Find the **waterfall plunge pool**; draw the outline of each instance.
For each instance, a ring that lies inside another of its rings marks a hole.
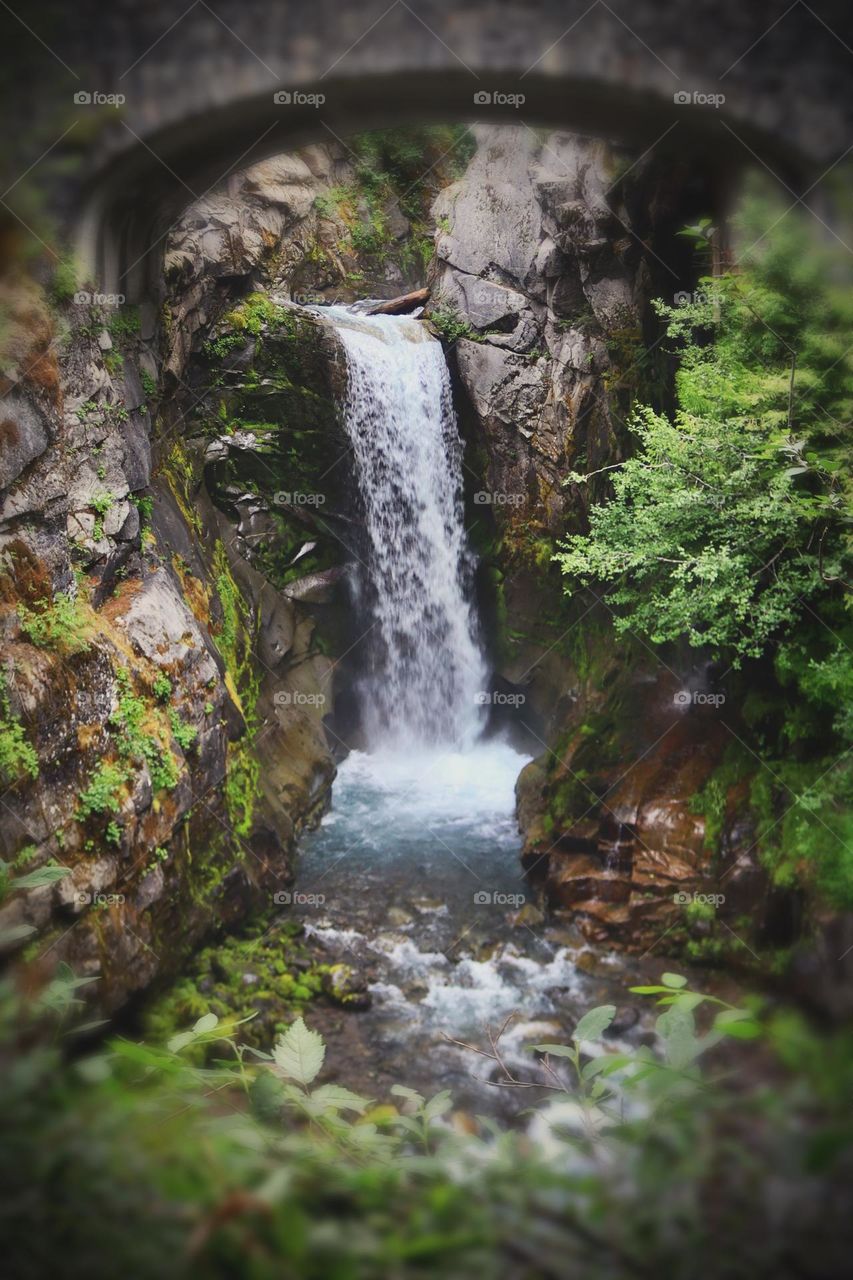
[[[532,1061],[523,1046],[545,1040],[564,1040],[584,1010],[607,999],[623,1006],[637,963],[592,952],[567,926],[547,921],[520,866],[520,842],[514,812],[514,783],[527,758],[494,739],[466,751],[353,752],[340,767],[331,808],[316,831],[304,838],[292,905],[322,959],[351,966],[367,984],[371,1002],[367,1009],[312,1008],[311,1022],[328,1040],[328,1066],[340,1081],[375,1098],[386,1098],[391,1085],[401,1081],[428,1094],[448,1087],[461,1105],[510,1113],[532,1101],[526,1091],[516,1095],[481,1082],[491,1064],[446,1042],[444,1035],[483,1046],[486,1026],[496,1029],[510,1012],[516,1014],[503,1040],[508,1060],[522,1068]]]

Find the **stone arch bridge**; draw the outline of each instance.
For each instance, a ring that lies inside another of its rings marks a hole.
[[[3,198],[13,217],[27,219],[14,202],[31,189],[58,212],[91,280],[106,290],[139,296],[159,268],[158,248],[183,207],[242,166],[307,142],[405,122],[509,120],[616,137],[644,150],[692,155],[724,177],[743,163],[766,164],[801,199],[853,143],[850,90],[853,67],[853,31],[846,0],[513,0],[149,0],[82,0],[74,6],[21,9],[18,0],[2,9],[19,129],[10,146],[12,188]]]

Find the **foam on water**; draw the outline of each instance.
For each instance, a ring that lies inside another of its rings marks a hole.
[[[396,831],[423,831],[426,825],[452,835],[457,831],[476,828],[484,838],[519,843],[514,815],[515,804],[514,787],[518,774],[528,759],[503,742],[490,740],[464,752],[434,747],[411,748],[405,752],[384,749],[372,753],[352,752],[341,765],[335,784],[333,808],[320,824],[324,832],[339,826],[341,815],[345,813],[347,830],[353,839],[387,836],[387,821],[392,820]]]

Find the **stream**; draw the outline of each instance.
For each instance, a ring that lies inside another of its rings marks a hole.
[[[428,1094],[448,1087],[461,1105],[509,1114],[532,1100],[484,1082],[497,1076],[490,1063],[447,1042],[445,1036],[484,1047],[487,1026],[496,1031],[508,1014],[516,1014],[502,1040],[508,1062],[528,1072],[533,1059],[523,1046],[543,1041],[566,1041],[580,1015],[595,1004],[611,1001],[622,1007],[616,1029],[635,1044],[644,1027],[626,989],[645,966],[622,955],[595,953],[567,925],[548,921],[519,865],[520,841],[514,814],[514,782],[526,759],[501,742],[491,740],[464,753],[438,750],[411,755],[352,752],[339,770],[332,807],[317,831],[304,839],[293,907],[324,961],[351,965],[367,985],[371,1000],[368,1009],[312,1009],[311,1022],[328,1040],[328,1063],[342,1083],[382,1099],[399,1080]]]
[[[621,956],[596,955],[564,924],[549,922],[522,870],[513,786],[527,758],[500,740],[483,737],[487,664],[479,642],[471,588],[473,563],[463,527],[461,444],[454,415],[449,375],[441,346],[414,318],[366,317],[337,306],[323,309],[346,351],[349,383],[343,418],[351,441],[365,534],[354,569],[356,618],[368,654],[358,691],[366,750],[350,752],[338,771],[330,812],[302,844],[293,908],[323,960],[351,966],[368,992],[348,1008],[316,1009],[311,1019],[329,1043],[328,1064],[341,1081],[379,1099],[399,1080],[430,1094],[447,1087],[463,1105],[511,1112],[531,1101],[530,1093],[494,1088],[494,1066],[446,1039],[484,1045],[486,1032],[514,1014],[501,1042],[509,1063],[528,1070],[533,1059],[524,1046],[543,1040],[566,1040],[581,1012],[608,999],[624,1006],[632,966]],[[613,1028],[633,1040],[642,1033],[638,1012],[628,1005]]]

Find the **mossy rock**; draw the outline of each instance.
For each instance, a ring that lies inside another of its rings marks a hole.
[[[248,1019],[241,1029],[240,1040],[259,1049],[269,1050],[278,1034],[316,998],[330,990],[327,985],[330,966],[315,961],[304,941],[299,922],[284,921],[269,926],[257,919],[242,936],[226,936],[197,953],[185,974],[173,987],[151,1003],[143,1015],[146,1034],[162,1043],[177,1033],[188,1029],[203,1013],[214,1012],[223,1022]],[[198,1049],[198,1053],[210,1059],[222,1052],[215,1044]],[[342,995],[346,994],[346,981],[339,979]]]

